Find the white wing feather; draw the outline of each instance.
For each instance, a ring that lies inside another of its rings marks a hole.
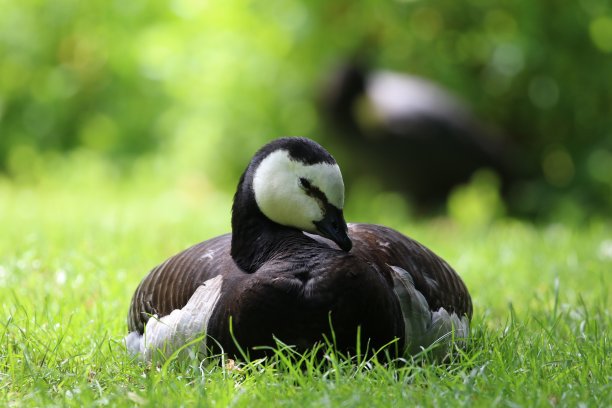
[[[453,339],[457,340],[467,338],[469,334],[469,322],[466,316],[459,317],[456,313],[449,313],[444,308],[440,308],[436,311],[431,311],[429,306],[423,294],[416,289],[411,275],[405,270],[399,267],[389,265],[394,273],[394,291],[399,301],[404,321],[404,331],[406,348],[405,353],[414,355],[419,352],[422,348],[426,348],[434,344],[439,344],[434,351],[435,357],[444,357],[448,352]]]
[[[221,294],[222,276],[221,275],[208,280],[198,287],[186,305],[181,309],[174,310],[168,315],[161,318],[153,315],[146,324],[144,334],[134,331],[129,333],[124,340],[128,351],[146,361],[150,361],[156,353],[160,352],[168,356],[187,343],[206,333],[208,322],[213,312]],[[206,353],[206,336],[197,345],[198,351]]]

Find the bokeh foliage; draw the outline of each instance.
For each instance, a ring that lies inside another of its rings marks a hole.
[[[254,150],[265,141],[280,135],[306,135],[325,142],[331,139],[319,122],[315,101],[322,79],[336,63],[356,53],[367,54],[377,66],[425,76],[441,83],[468,101],[483,120],[497,125],[526,149],[525,159],[537,163],[543,177],[527,187],[534,190],[531,206],[547,206],[546,197],[536,191],[570,193],[577,207],[587,203],[601,209],[612,208],[612,4],[605,0],[583,0],[561,4],[550,0],[485,2],[481,0],[315,1],[280,0],[204,2],[196,0],[78,1],[0,0],[0,169],[12,177],[36,172],[37,164],[78,148],[96,151],[124,167],[143,154],[162,154],[180,168],[194,168],[207,174],[215,184],[230,189]]]

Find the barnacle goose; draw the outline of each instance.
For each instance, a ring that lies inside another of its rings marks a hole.
[[[160,352],[167,355],[200,335],[204,340],[197,342],[196,351],[205,353],[211,348],[220,349],[230,355],[240,354],[236,342],[253,357],[265,352],[256,346],[274,345],[274,337],[303,351],[327,336],[334,339],[338,347],[349,352],[355,348],[359,336],[362,347],[378,348],[397,339],[396,350],[400,353],[414,353],[438,340],[451,337],[466,338],[473,306],[467,288],[457,274],[447,263],[421,244],[390,228],[371,224],[346,224],[343,214],[344,188],[341,172],[334,158],[320,145],[306,138],[290,137],[275,140],[261,148],[252,159],[239,181],[232,208],[232,232],[197,244],[170,258],[152,270],[142,281],[134,293],[128,317],[128,335],[125,340],[128,350],[148,361]]]
[[[360,166],[350,172],[377,176],[387,188],[401,192],[408,196],[424,211],[444,202],[449,192],[456,186],[467,182],[476,170],[483,168],[493,170],[499,177],[504,192],[528,174],[526,155],[518,153],[516,146],[497,129],[480,121],[463,101],[438,84],[418,76],[395,71],[370,69],[363,62],[352,62],[344,64],[330,74],[322,90],[319,105],[322,117],[334,136]]]

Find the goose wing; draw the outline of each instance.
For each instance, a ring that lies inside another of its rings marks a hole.
[[[189,301],[198,288],[208,280],[220,275],[226,275],[239,271],[229,254],[230,248],[231,234],[226,234],[195,245],[177,254],[156,267],[144,278],[135,291],[129,311],[128,318],[128,328],[130,332],[136,331],[142,334],[145,326],[151,316],[156,315],[160,318],[170,314],[174,310],[183,308]]]
[[[432,312],[437,311],[441,308],[445,309],[448,313],[454,313],[460,316],[472,317],[472,304],[470,295],[464,283],[460,277],[445,261],[421,244],[390,228],[371,224],[349,224],[349,235],[355,244],[352,253],[367,261],[381,265],[385,264],[394,269],[400,268],[409,274],[416,290],[422,294]]]

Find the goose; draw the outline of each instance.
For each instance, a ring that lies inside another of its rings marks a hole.
[[[444,202],[448,194],[456,186],[467,182],[476,170],[483,168],[493,170],[499,177],[504,192],[526,175],[525,154],[519,155],[512,143],[491,127],[478,120],[463,101],[435,82],[418,76],[395,71],[369,69],[365,63],[350,62],[332,71],[321,93],[319,104],[322,116],[334,137],[343,143],[360,165],[350,173],[364,172],[376,175],[388,188],[405,193],[423,210]]]
[[[450,338],[467,338],[472,314],[471,296],[459,275],[443,260],[421,244],[388,227],[372,224],[346,223],[343,213],[344,185],[339,167],[332,155],[316,142],[303,137],[284,137],[272,141],[257,151],[240,178],[233,202],[231,222],[232,232],[199,243],[173,256],[150,271],[135,290],[127,318],[128,332],[125,343],[129,352],[145,360],[175,352],[188,344],[197,354],[217,350],[239,358],[246,352],[250,358],[265,355],[266,346],[273,346],[276,338],[302,352],[320,341],[333,338],[337,347],[350,353],[359,347],[379,348],[393,342],[398,355],[413,354],[437,342],[448,348]]]

